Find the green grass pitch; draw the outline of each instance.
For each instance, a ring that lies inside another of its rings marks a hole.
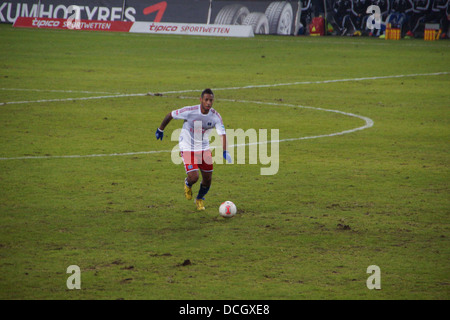
[[[0,25],[0,299],[222,299],[291,300],[316,299],[450,299],[449,239],[450,43],[446,41],[426,42],[418,39],[396,41],[362,38],[257,36],[251,39],[163,36],[136,34],[19,29]],[[197,103],[201,90],[210,86],[216,93],[215,108],[221,113],[227,129],[279,129],[279,150],[279,169],[276,175],[259,175],[264,164],[216,164],[211,189],[206,198],[206,211],[198,213],[183,194],[184,168],[171,162],[170,152],[178,142],[170,140],[172,132],[181,127],[181,122],[171,121],[162,142],[155,139],[154,132],[168,111]],[[66,285],[69,265],[79,265],[81,272],[81,290],[70,290]],[[366,284],[369,265],[380,266],[381,289],[369,290]],[[219,217],[218,206],[227,199],[237,204],[238,214],[230,220]],[[365,126],[364,119],[319,109],[337,110],[370,119],[374,124],[366,129],[335,136],[331,134]]]

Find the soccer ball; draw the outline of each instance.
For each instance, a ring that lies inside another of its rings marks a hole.
[[[219,210],[220,215],[225,218],[230,218],[234,216],[236,214],[237,210],[236,206],[233,202],[229,201],[225,201],[220,205]]]

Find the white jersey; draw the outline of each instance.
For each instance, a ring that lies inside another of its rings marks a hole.
[[[219,135],[225,135],[226,133],[221,116],[217,111],[212,108],[209,110],[208,114],[202,114],[200,105],[196,105],[194,106],[188,106],[177,110],[173,110],[171,114],[174,119],[182,119],[184,122],[179,139],[179,145],[180,151],[203,151],[209,149],[209,134],[214,127]]]

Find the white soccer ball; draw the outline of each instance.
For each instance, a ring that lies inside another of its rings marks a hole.
[[[237,210],[236,206],[233,202],[229,201],[225,201],[220,205],[219,210],[220,215],[225,218],[230,218],[234,216],[236,214]]]

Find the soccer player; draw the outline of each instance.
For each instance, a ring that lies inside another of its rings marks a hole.
[[[209,144],[209,134],[213,127],[222,138],[223,150],[223,158],[231,163],[231,157],[227,149],[226,131],[220,114],[212,107],[214,100],[214,94],[211,89],[205,89],[200,96],[200,105],[189,106],[169,112],[164,119],[159,127],[156,131],[156,139],[163,140],[163,133],[165,128],[172,119],[177,119],[184,120],[182,131],[179,138],[179,142],[180,154],[183,160],[187,177],[185,178],[184,193],[187,200],[192,200],[192,186],[199,180],[199,171],[201,171],[202,178],[199,191],[195,201],[197,210],[205,210],[204,201],[204,197],[208,192],[211,186],[213,167],[212,160],[212,156]]]

